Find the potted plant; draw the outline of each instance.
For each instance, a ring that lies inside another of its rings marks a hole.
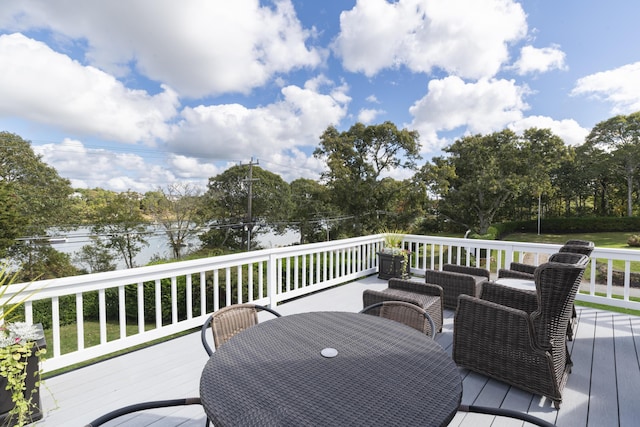
[[[0,270],[0,425],[22,426],[42,418],[39,391],[41,370],[39,361],[46,352],[44,336],[42,325],[34,325],[17,321],[12,321],[15,310],[36,291],[27,291],[29,284],[25,285],[16,292],[9,294],[9,288],[15,280],[17,273],[10,273],[8,266],[4,264]]]
[[[404,235],[396,231],[392,232],[386,232],[383,247],[378,254],[378,278],[386,280],[393,278],[408,278],[410,275],[410,257],[411,253],[409,250],[402,247]]]

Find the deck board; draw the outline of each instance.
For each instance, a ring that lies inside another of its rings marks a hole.
[[[574,340],[568,343],[574,365],[563,394],[563,400],[560,410],[556,411],[548,400],[476,373],[461,369],[460,373],[463,380],[463,404],[495,406],[527,412],[563,427],[582,426],[636,426],[640,412],[636,402],[640,389],[640,318],[587,308],[578,307],[578,320]],[[170,399],[198,395],[200,373],[207,359],[198,333],[194,333],[47,379],[42,394],[45,419],[37,423],[38,427],[83,426],[100,415],[120,407],[149,400]],[[362,307],[361,295],[364,289],[384,289],[387,283],[374,277],[368,278],[277,306],[277,310],[284,315],[310,311],[359,311]],[[148,411],[120,419],[106,425],[167,426],[203,426],[206,418],[201,407],[197,405]],[[458,412],[449,426],[472,427],[488,425],[495,426],[522,426],[521,422],[499,417]],[[437,340],[451,355],[454,311],[445,310],[443,332],[437,336]]]
[[[596,323],[593,347],[593,360],[591,372],[591,386],[589,403],[588,426],[618,425],[618,404],[612,405],[612,401],[617,401],[616,379],[614,349],[614,341],[612,332],[613,314],[599,311],[596,315]]]
[[[639,421],[638,418],[640,411],[637,406],[640,392],[640,369],[631,369],[638,366],[638,357],[633,334],[632,323],[635,322],[638,328],[640,319],[632,319],[622,316],[615,316],[614,322],[615,364],[616,368],[617,390],[617,395],[619,406],[620,425],[637,425]]]

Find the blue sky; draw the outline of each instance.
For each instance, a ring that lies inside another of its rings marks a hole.
[[[32,142],[34,150],[76,187],[146,192],[180,181],[202,185],[229,166],[258,159],[260,166],[290,181],[301,177],[317,179],[326,165],[311,155],[323,131],[331,124],[344,131],[358,121],[371,125],[388,121],[419,132],[424,163],[461,136],[510,128],[517,132],[532,127],[550,128],[569,145],[581,144],[593,125],[616,115],[640,111],[640,25],[640,3],[635,0],[565,0],[558,2],[543,0],[350,0],[293,0],[271,1],[243,0],[129,0],[125,3],[91,0],[1,2],[0,7],[0,130],[12,132]],[[406,178],[406,171],[388,171],[392,177]]]

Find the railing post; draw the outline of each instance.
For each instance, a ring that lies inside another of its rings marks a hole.
[[[277,295],[277,290],[278,286],[277,279],[277,256],[271,252],[268,259],[267,270],[267,297],[269,300],[269,306],[275,308],[278,302]]]

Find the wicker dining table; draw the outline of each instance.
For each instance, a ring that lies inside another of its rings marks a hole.
[[[461,401],[462,385],[458,369],[450,357],[437,342],[416,330],[397,322],[371,315],[342,312],[309,312],[269,320],[245,330],[217,349],[203,369],[200,385],[201,400],[206,413],[215,426],[431,426],[447,425],[455,414]]]

